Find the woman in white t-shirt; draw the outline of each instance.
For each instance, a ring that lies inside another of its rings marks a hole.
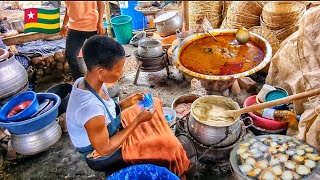
[[[144,110],[135,117],[135,121],[123,130],[120,122],[121,110],[129,107],[137,103],[138,101],[143,99],[143,93],[137,93],[130,96],[122,101],[118,105],[109,97],[105,83],[113,83],[119,80],[123,73],[123,68],[125,61],[125,52],[123,48],[119,43],[108,37],[96,35],[88,39],[84,45],[83,50],[83,56],[88,70],[86,75],[76,80],[71,93],[67,109],[66,117],[68,132],[72,142],[76,148],[85,158],[90,168],[97,171],[115,171],[127,166],[122,159],[121,150],[121,146],[130,134],[140,123],[151,120],[154,112],[148,110]],[[99,153],[99,158],[92,157],[88,157],[94,150]]]

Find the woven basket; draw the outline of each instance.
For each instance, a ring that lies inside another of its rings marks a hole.
[[[196,23],[196,22],[199,18],[204,16],[208,19],[214,29],[220,27],[222,19],[222,2],[220,1],[189,1],[189,10],[188,8],[189,14],[189,30],[193,31],[197,30],[198,26]]]
[[[226,17],[228,9],[230,6],[232,2],[233,1],[223,1],[223,12],[222,10],[223,15],[223,19]]]
[[[288,27],[286,27],[282,29],[275,31],[274,32],[276,36],[279,40],[280,44],[281,43],[288,37],[299,29],[299,26],[296,24],[294,24]]]
[[[260,18],[258,17],[252,17],[241,14],[240,14],[232,13],[234,14],[230,14],[228,17],[229,20],[236,23],[240,23],[251,24],[259,25],[260,23]]]
[[[285,2],[281,1],[283,2],[270,2],[263,7],[263,9],[265,16],[288,16],[292,15],[294,16],[298,14],[303,11],[303,12],[306,11],[306,6],[303,4],[299,2]]]
[[[255,1],[233,1],[231,5],[230,4],[230,8],[234,8],[238,10],[238,12],[241,12],[250,14],[258,16],[262,13],[262,9],[264,9]]]
[[[261,26],[256,26],[251,28],[250,27],[249,31],[259,35],[266,39],[270,44],[272,48],[272,53],[274,56],[275,52],[279,49],[279,41],[274,33],[270,30]]]
[[[264,23],[269,29],[275,30],[279,30],[285,27],[290,26],[298,21],[302,16],[305,11],[305,5],[302,4],[297,2],[271,2],[264,6],[263,11],[261,16],[262,16]]]

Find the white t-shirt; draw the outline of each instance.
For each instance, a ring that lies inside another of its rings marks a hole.
[[[80,82],[83,83],[83,77],[78,79],[74,83],[73,88],[71,92],[66,113],[66,121],[68,132],[72,142],[75,147],[83,147],[87,146],[91,144],[89,140],[87,132],[84,126],[87,121],[96,116],[103,115],[105,118],[105,124],[108,125],[111,121],[108,115],[104,105],[100,101],[93,93],[88,90],[84,90],[77,87]],[[102,88],[106,94],[109,99],[109,101],[104,100],[105,103],[114,119],[116,117],[116,113],[114,101],[108,96],[107,87],[103,84]]]

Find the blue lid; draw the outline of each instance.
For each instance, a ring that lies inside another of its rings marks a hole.
[[[273,90],[267,93],[265,99],[267,100],[265,101],[270,101],[283,98],[288,96],[287,92],[279,89],[275,90]]]

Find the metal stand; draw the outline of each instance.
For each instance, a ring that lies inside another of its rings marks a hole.
[[[170,76],[170,72],[168,64],[168,56],[166,51],[165,54],[163,56],[163,65],[161,66],[153,67],[149,68],[145,68],[141,65],[143,65],[143,62],[138,60],[137,65],[137,70],[136,75],[134,81],[134,85],[137,85],[137,81],[140,74],[140,71],[145,72],[157,72],[163,70],[165,67],[167,74],[168,78]]]

